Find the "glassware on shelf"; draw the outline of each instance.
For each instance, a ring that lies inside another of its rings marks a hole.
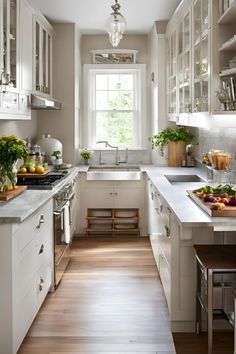
[[[211,150],[208,154],[212,167],[217,170],[221,170],[223,171],[230,170],[232,157],[232,154],[228,152],[224,152],[224,150]]]

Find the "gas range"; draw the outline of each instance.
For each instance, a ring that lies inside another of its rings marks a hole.
[[[27,189],[40,190],[51,190],[64,178],[65,178],[68,172],[66,171],[64,172],[51,172],[45,176],[44,176],[40,178],[22,178],[18,177],[17,185],[26,185]]]

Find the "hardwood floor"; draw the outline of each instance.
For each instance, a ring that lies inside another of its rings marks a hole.
[[[99,238],[82,239],[74,241],[71,255],[72,259],[60,285],[56,292],[48,295],[27,336],[20,349],[18,354],[53,354],[114,353],[171,354],[175,353],[172,337],[169,326],[168,311],[149,241],[145,238],[127,238],[123,237],[119,239]]]

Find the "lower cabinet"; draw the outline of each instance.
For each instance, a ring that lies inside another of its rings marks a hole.
[[[173,332],[195,332],[195,319],[196,277],[194,244],[208,244],[221,243],[220,239],[221,235],[214,233],[213,228],[205,227],[184,227],[178,220],[176,216],[160,193],[157,187],[156,188],[150,179],[147,182],[147,203],[149,226],[149,236],[153,252],[159,272],[161,282],[168,306],[171,324],[171,328]]]
[[[80,207],[79,232],[81,234],[85,234],[87,227],[87,209],[92,208],[135,208],[139,209],[139,214],[140,220],[139,225],[141,237],[147,235],[145,202],[145,182],[144,178],[139,181],[86,181],[86,173],[80,173]]]
[[[16,354],[18,349],[44,300],[52,284],[53,274],[53,213],[52,199],[35,212],[35,213],[20,224],[0,224],[0,238],[1,242],[0,257],[0,281],[1,285],[0,308],[0,354]]]

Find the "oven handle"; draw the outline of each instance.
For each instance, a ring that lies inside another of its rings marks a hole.
[[[63,211],[64,208],[67,202],[67,200],[65,200],[59,208],[58,208],[53,211],[53,215],[58,216],[60,216]]]

